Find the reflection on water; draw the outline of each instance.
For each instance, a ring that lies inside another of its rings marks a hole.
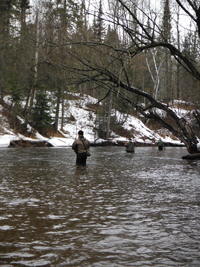
[[[75,155],[70,148],[0,149],[0,266],[89,266],[94,267],[107,266],[111,267],[126,266],[200,266],[200,236],[199,232],[200,226],[200,161],[189,161],[180,159],[187,151],[183,148],[168,148],[164,151],[157,151],[157,148],[136,148],[136,154],[127,154],[122,147],[91,148],[92,155],[87,161],[87,167],[75,166]]]

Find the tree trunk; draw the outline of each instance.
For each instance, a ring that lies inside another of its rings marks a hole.
[[[1,46],[0,49],[2,49],[2,61],[1,65],[2,70],[1,72],[0,91],[0,99],[3,103],[4,92],[5,93],[6,82],[7,64],[8,45],[9,41],[9,34],[10,20],[10,16],[12,4],[7,1],[6,3],[2,3],[3,7],[1,11],[0,12],[1,19],[0,26],[1,26],[0,31],[0,38],[2,38],[0,46]]]
[[[64,107],[65,109],[64,104],[64,91],[62,94],[62,110],[61,123],[61,129],[63,132],[64,118]]]
[[[57,94],[57,103],[56,107],[55,122],[55,131],[58,132],[58,124],[60,107],[61,93],[61,89],[59,86]]]
[[[36,13],[36,23],[35,21],[36,29],[36,42],[35,47],[34,64],[35,68],[34,69],[34,85],[31,87],[30,98],[29,108],[27,114],[27,119],[29,119],[33,105],[33,103],[35,96],[35,92],[37,79],[38,73],[38,64],[39,48],[39,21],[38,14],[39,10],[37,10]]]
[[[111,92],[109,104],[108,113],[107,119],[106,130],[106,139],[108,139],[110,135],[110,128],[111,116],[112,104],[113,92]]]

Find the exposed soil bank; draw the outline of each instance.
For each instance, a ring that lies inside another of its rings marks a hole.
[[[13,140],[12,142],[11,140],[9,147],[13,147],[17,148],[22,147],[28,147],[26,148],[31,147],[52,147],[52,145],[46,141],[38,141],[22,140]]]

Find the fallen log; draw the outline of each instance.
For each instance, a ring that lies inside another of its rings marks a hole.
[[[200,159],[200,153],[196,153],[194,154],[190,154],[183,156],[182,155],[182,159],[187,159],[191,160]]]

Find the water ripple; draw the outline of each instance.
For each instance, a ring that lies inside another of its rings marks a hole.
[[[77,266],[98,267],[107,266],[111,267],[132,266],[200,266],[200,237],[199,233],[200,225],[200,162],[194,162],[182,161],[181,156],[185,153],[182,148],[168,148],[162,153],[158,152],[156,148],[137,148],[135,154],[127,155],[122,147],[105,148],[92,148],[92,156],[88,160],[88,166],[79,168],[75,166],[75,156],[71,149],[27,149],[2,150],[0,178],[0,265],[5,267],[18,266]]]

